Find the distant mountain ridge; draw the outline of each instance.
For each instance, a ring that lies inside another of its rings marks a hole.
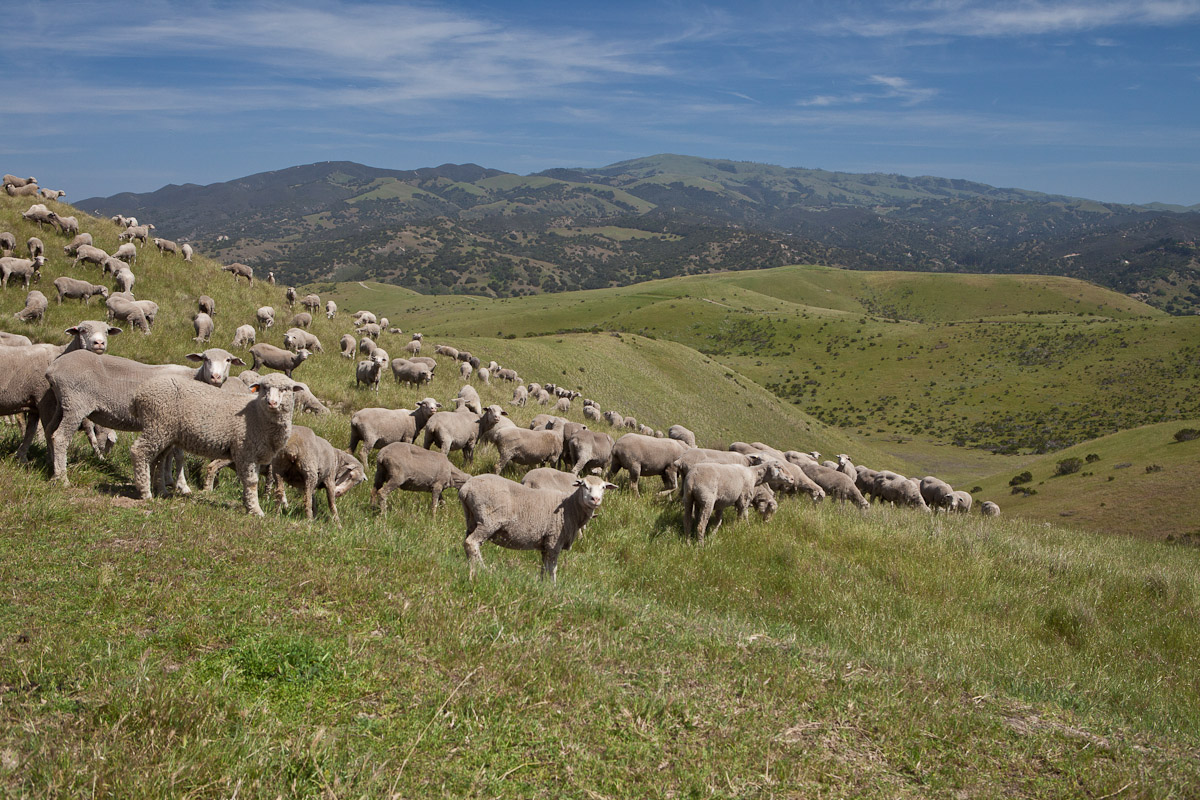
[[[847,173],[665,154],[595,168],[555,168],[525,177],[469,164],[392,171],[344,161],[299,166],[205,186],[167,186],[155,192],[85,199],[79,207],[105,214],[125,213],[154,221],[165,236],[190,240],[215,257],[261,265],[288,282],[372,278],[427,291],[506,295],[617,285],[698,272],[761,268],[805,262],[869,269],[1056,274],[1091,280],[1122,292],[1144,294],[1148,302],[1176,314],[1200,311],[1200,207],[1114,204],[938,177]]]

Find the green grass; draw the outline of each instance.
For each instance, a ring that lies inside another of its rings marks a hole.
[[[434,519],[426,496],[398,493],[385,519],[369,508],[367,485],[340,499],[343,528],[331,526],[320,494],[316,522],[305,523],[296,503],[282,516],[264,491],[265,520],[244,517],[237,485],[226,477],[214,494],[131,501],[127,433],[108,461],[100,462],[75,441],[69,490],[46,484],[39,444],[27,469],[0,460],[0,587],[0,795],[74,797],[758,796],[1183,797],[1198,793],[1200,550],[1123,536],[1090,536],[1019,513],[1004,494],[1000,520],[873,509],[867,514],[786,499],[772,523],[727,521],[702,548],[683,541],[677,503],[618,490],[560,565],[558,586],[541,584],[534,555],[485,547],[488,571],[472,584],[462,551],[463,520],[452,496]],[[296,371],[334,408],[329,416],[297,418],[339,447],[348,443],[348,413],[367,405],[405,406],[429,393],[446,402],[459,385],[446,363],[430,388],[357,390],[350,363],[333,352],[357,307],[387,312],[393,323],[515,366],[525,377],[572,386],[657,428],[683,420],[711,444],[757,439],[861,456],[915,473],[943,446],[911,436],[904,459],[891,454],[896,434],[861,437],[823,424],[749,379],[756,357],[736,352],[760,334],[733,324],[767,312],[798,326],[867,325],[932,345],[959,328],[863,320],[863,310],[820,308],[738,285],[735,275],[531,301],[428,298],[371,284],[337,286],[340,318],[313,322],[327,350]],[[152,336],[127,333],[113,340],[112,352],[151,361],[176,361],[193,349],[190,314],[201,291],[216,298],[219,346],[264,303],[276,306],[281,321],[264,339],[280,345],[288,316],[281,287],[239,284],[202,257],[190,267],[142,248],[136,289],[163,305]],[[1151,458],[1165,469],[1141,477],[1173,480],[1195,466],[1194,443],[1170,444],[1181,421],[1094,446],[1105,470],[1136,449],[1135,467],[1116,471],[1122,482]],[[104,312],[51,304],[48,323],[23,327],[10,317],[25,295],[11,288],[0,300],[2,326],[54,340],[67,325]],[[1041,477],[1055,459],[1007,461],[1070,496],[1094,476]],[[1166,329],[1151,318],[1119,323],[1129,346],[1146,348]],[[56,234],[42,233],[53,256],[42,283],[64,272],[96,278],[96,271],[67,267]],[[0,220],[25,241],[16,203],[0,197]],[[115,246],[116,229],[80,218],[107,250]],[[821,356],[830,341],[797,338],[797,351]],[[507,401],[509,386],[483,389],[487,401]],[[635,326],[646,333],[554,331]],[[16,431],[4,430],[0,453],[16,450]],[[474,469],[490,469],[496,454],[484,448]],[[964,477],[985,463],[958,455]],[[543,409],[508,409],[521,424]],[[395,355],[408,335],[381,340]],[[665,332],[721,352],[705,354]],[[1007,489],[996,476],[985,495]],[[844,367],[858,349],[839,350]]]

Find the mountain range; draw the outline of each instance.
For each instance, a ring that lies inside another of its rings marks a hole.
[[[1176,315],[1200,312],[1200,207],[1116,204],[937,177],[846,173],[666,154],[616,163],[602,168],[560,168],[523,176],[465,163],[406,171],[382,169],[344,161],[299,166],[209,185],[169,185],[155,192],[86,199],[76,205],[105,215],[120,213],[155,222],[159,235],[188,241],[219,260],[247,262],[287,283],[374,279],[426,292],[507,296],[622,285],[680,275],[813,263],[853,268],[945,272],[1052,274],[1084,279],[1135,296]]]

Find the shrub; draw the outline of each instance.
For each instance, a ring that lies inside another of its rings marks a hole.
[[[1028,470],[1015,476],[1009,481],[1009,485],[1014,487],[1023,484],[1031,482],[1034,479],[1032,475]]]
[[[1092,453],[1085,456],[1086,463],[1093,463],[1102,459],[1098,454]]]
[[[1072,474],[1079,471],[1083,464],[1083,460],[1077,457],[1072,457],[1058,461],[1056,465],[1055,472],[1055,476],[1062,476]]]
[[[1152,473],[1162,471],[1163,467],[1157,464],[1151,464],[1146,467],[1145,470],[1146,473]]]
[[[1174,437],[1177,442],[1182,442],[1194,440],[1200,437],[1200,429],[1190,428],[1182,428],[1174,434]]]
[[[1011,492],[1012,495],[1016,495],[1020,494],[1026,496],[1026,497],[1038,494],[1036,489],[1023,486],[1014,486]]]

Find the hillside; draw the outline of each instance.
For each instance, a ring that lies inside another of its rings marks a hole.
[[[876,174],[861,175],[661,154],[596,169],[556,169],[523,177],[466,164],[407,171],[383,170],[347,162],[326,162],[205,186],[168,186],[154,193],[85,199],[83,208],[154,218],[169,236],[192,240],[226,261],[239,260],[269,268],[290,282],[374,279],[428,292],[509,296],[622,285],[689,274],[813,263],[861,269],[1063,275],[1092,281],[1124,293],[1138,293],[1155,306],[1180,315],[1200,308],[1197,240],[1200,233],[1198,210],[1112,204],[940,178]]]
[[[316,520],[305,521],[296,493],[286,513],[264,494],[265,520],[243,515],[237,482],[225,479],[215,492],[135,501],[130,492],[129,433],[105,462],[78,441],[72,446],[70,488],[47,483],[37,445],[29,468],[13,463],[16,433],[0,434],[0,586],[0,796],[377,797],[467,796],[580,797],[727,796],[1179,797],[1200,792],[1199,550],[1022,520],[1015,508],[997,520],[784,500],[775,519],[740,521],[733,515],[702,546],[682,539],[679,504],[667,498],[613,491],[560,566],[558,585],[539,583],[534,554],[486,546],[487,572],[470,582],[462,553],[463,519],[451,492],[436,516],[424,494],[398,492],[381,518],[363,484],[338,500],[343,526],[332,525],[320,494]],[[428,393],[447,400],[460,383],[443,364],[430,387],[359,389],[334,345],[360,302],[433,343],[444,338],[518,368],[525,378],[584,386],[592,396],[658,427],[683,419],[713,443],[754,436],[917,472],[919,467],[776,398],[726,361],[655,332],[654,324],[724,347],[746,345],[707,337],[736,315],[776,313],[783,324],[876,325],[939,337],[957,329],[955,276],[916,276],[927,283],[897,289],[890,276],[794,267],[751,289],[738,274],[532,299],[430,298],[376,284],[338,286],[339,316],[312,323],[327,348],[296,371],[332,409],[327,415],[298,417],[338,447],[348,444],[348,412],[369,405],[405,406]],[[197,348],[189,320],[200,292],[215,298],[218,347],[264,303],[288,317],[282,286],[240,283],[203,255],[190,265],[143,247],[137,261],[137,293],[162,305],[153,333],[114,336],[110,352],[151,362],[176,361]],[[1131,346],[1185,323],[1091,287],[1065,281],[1039,314],[1001,319],[1118,330]],[[1173,481],[1196,464],[1191,441],[1164,459],[1170,427],[1115,443],[1094,443],[1109,486],[1130,490],[1144,459]],[[26,292],[11,285],[0,293],[0,327],[51,341],[78,319],[103,315],[99,305],[51,304],[41,325],[13,320]],[[19,220],[24,203],[0,196],[0,229],[45,238],[50,259],[39,286],[64,273],[101,280],[97,268],[71,267],[59,236]],[[858,295],[832,289],[856,278],[880,281],[874,292],[937,323],[867,317]],[[107,250],[116,245],[116,226],[76,214]],[[1135,467],[1109,471],[1123,449],[1138,446]],[[485,401],[507,401],[510,387],[482,387]],[[622,319],[642,332],[589,330]],[[385,335],[380,343],[398,353],[408,335]],[[280,345],[286,324],[278,324],[260,338]],[[488,470],[495,452],[484,448],[472,469]],[[542,408],[509,409],[521,425]]]

